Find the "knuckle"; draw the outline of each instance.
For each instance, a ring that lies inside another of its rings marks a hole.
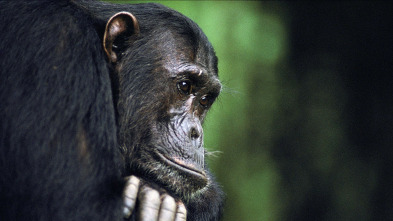
[[[176,212],[176,208],[177,206],[174,198],[168,195],[165,195],[162,201],[161,209],[164,210],[170,211],[174,213]]]

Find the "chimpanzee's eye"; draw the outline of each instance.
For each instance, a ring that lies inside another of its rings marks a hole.
[[[192,85],[190,81],[183,81],[179,82],[177,86],[179,90],[183,93],[187,95],[191,94],[192,90]]]
[[[207,107],[210,103],[210,97],[207,95],[206,95],[202,97],[199,102],[200,102],[200,103],[203,107]]]

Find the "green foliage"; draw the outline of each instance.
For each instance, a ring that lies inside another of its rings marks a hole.
[[[393,152],[391,148],[393,134],[392,101],[391,38],[385,36],[392,24],[392,7],[381,2],[343,3],[296,3],[264,1],[156,1],[180,12],[194,20],[202,29],[214,46],[219,59],[219,75],[224,87],[219,99],[208,115],[205,125],[205,146],[211,151],[222,152],[210,158],[210,166],[227,195],[224,221],[295,220],[385,220],[393,216],[392,165]]]

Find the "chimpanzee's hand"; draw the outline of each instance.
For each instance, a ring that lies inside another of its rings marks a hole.
[[[141,221],[186,221],[187,212],[185,207],[182,202],[176,202],[174,198],[162,190],[158,191],[142,180],[134,176],[130,176],[126,178],[127,182],[126,187],[124,193],[124,217],[129,218],[133,212],[137,212],[136,217]],[[135,208],[137,200],[139,204],[138,208]],[[133,211],[136,209],[138,211]]]

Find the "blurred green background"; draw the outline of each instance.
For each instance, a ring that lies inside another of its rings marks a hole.
[[[219,100],[213,107],[204,126],[206,147],[211,151],[220,151],[209,159],[211,169],[226,192],[227,198],[223,221],[256,220],[393,220],[393,214],[393,45],[393,10],[392,3],[379,1],[359,2],[326,2],[318,3],[308,2],[248,1],[162,1],[161,3],[182,13],[198,23],[214,46],[219,59],[219,72],[224,88]]]

